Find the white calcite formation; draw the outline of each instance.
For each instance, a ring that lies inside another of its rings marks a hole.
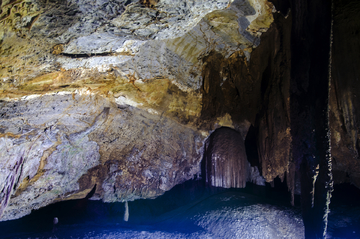
[[[199,127],[199,121],[202,110],[203,58],[211,52],[217,52],[228,58],[235,52],[248,60],[253,48],[259,45],[262,32],[266,31],[272,22],[273,6],[265,0],[177,1],[161,0],[140,1],[122,0],[100,1],[79,0],[59,1],[25,0],[15,1],[5,0],[0,3],[0,105],[0,221],[19,218],[37,209],[58,201],[83,198],[96,186],[92,199],[101,199],[106,202],[127,201],[142,198],[153,198],[199,173],[204,141],[215,125],[207,128]],[[220,120],[215,126],[221,126]]]

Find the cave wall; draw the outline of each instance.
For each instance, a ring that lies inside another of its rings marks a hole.
[[[77,93],[79,94],[52,94],[9,102],[1,102],[0,124],[7,129],[0,139],[1,152],[0,196],[2,220],[14,219],[29,214],[33,209],[37,209],[58,201],[83,198],[96,186],[92,199],[101,199],[106,202],[126,201],[144,198],[153,198],[162,194],[176,185],[190,179],[200,171],[200,163],[202,156],[202,143],[205,137],[195,129],[184,126],[168,118],[157,115],[126,105],[120,105],[101,96]]]
[[[289,100],[289,90],[291,66],[290,36],[292,14],[290,10],[290,4],[285,1],[273,1],[279,12],[274,14],[274,22],[267,32],[263,34],[261,40],[262,44],[252,52],[248,72],[252,72],[251,79],[258,84],[252,96],[258,107],[256,111],[256,122],[249,119],[256,129],[257,133],[259,159],[262,174],[269,183],[278,175],[282,180],[286,176],[289,190],[295,190],[294,185],[300,176],[290,173],[295,171],[295,166],[291,156],[291,147]],[[331,149],[334,179],[334,183],[349,182],[359,187],[359,165],[358,116],[359,100],[356,93],[359,91],[358,74],[359,44],[359,24],[360,20],[356,10],[360,8],[358,1],[334,1],[333,39],[332,48],[331,87],[329,105],[330,109]]]
[[[274,15],[275,20],[271,27],[262,37],[263,44],[254,50],[250,63],[250,71],[253,77],[253,81],[261,83],[260,90],[260,95],[261,103],[254,126],[258,128],[258,146],[259,162],[262,174],[268,183],[277,177],[283,180],[286,174],[289,173],[289,163],[291,160],[291,146],[289,100],[289,92],[291,61],[290,41],[291,23],[291,15],[286,17],[279,13]]]
[[[288,189],[294,193],[302,194],[303,210],[307,237],[322,237],[326,231],[327,217],[333,183],[350,182],[359,187],[358,124],[358,105],[357,92],[359,88],[357,67],[359,47],[359,19],[356,9],[360,9],[357,1],[334,1],[333,11],[332,46],[330,55],[330,6],[313,4],[308,2],[304,5],[292,3],[295,12],[298,7],[297,19],[292,19],[294,13],[288,11],[290,4],[274,4],[280,6],[281,14],[274,14],[275,21],[261,39],[262,44],[253,51],[249,62],[236,62],[236,71],[231,71],[230,78],[233,85],[224,86],[221,82],[222,74],[233,65],[228,61],[216,58],[215,54],[209,56],[204,77],[204,105],[209,104],[208,112],[217,117],[228,112],[235,119],[237,113],[250,122],[255,129],[259,164],[263,176],[268,183],[279,177],[282,181],[286,177]],[[233,103],[230,108],[227,102],[235,101],[246,93],[239,93],[241,87],[252,92],[251,110],[242,108],[241,103]],[[304,16],[312,11],[315,16],[320,12],[325,16],[320,20],[316,18],[304,20]],[[307,27],[312,24],[319,26],[311,30]],[[241,120],[235,121],[233,125],[240,124]],[[329,70],[331,70],[331,82],[329,82]],[[238,78],[234,72],[242,72]],[[295,52],[295,61],[290,55]],[[330,154],[330,132],[331,134],[331,157]],[[251,82],[250,87],[243,82]],[[298,40],[290,40],[291,33],[293,38]],[[293,27],[294,22],[299,25]],[[308,25],[301,25],[306,21]],[[301,41],[302,37],[308,41]],[[301,193],[299,185],[301,180]]]
[[[289,107],[289,94],[291,54],[290,49],[291,15],[286,17],[280,13],[275,13],[274,17],[275,21],[266,32],[262,34],[261,43],[252,53],[249,62],[241,52],[236,52],[227,59],[218,53],[213,52],[204,58],[205,65],[203,69],[203,92],[201,118],[202,126],[207,124],[214,125],[215,120],[230,115],[232,121],[230,126],[241,132],[244,138],[251,124],[256,129],[257,149],[259,157],[257,165],[267,182],[272,182],[274,178],[279,177],[283,180],[289,168],[291,141]]]

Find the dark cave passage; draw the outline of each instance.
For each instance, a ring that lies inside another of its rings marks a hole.
[[[260,169],[258,170],[261,171],[259,160],[258,150],[257,146],[258,136],[258,128],[256,128],[252,125],[250,125],[250,126],[245,139],[245,147],[246,151],[247,159],[252,167],[256,166]]]
[[[330,206],[329,220],[327,234],[327,238],[360,238],[360,189],[348,183],[344,183],[342,184],[334,185],[334,192],[333,190]]]

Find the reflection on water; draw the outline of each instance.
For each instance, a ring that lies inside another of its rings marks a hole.
[[[280,238],[303,238],[303,225],[299,207],[289,207],[289,194],[275,190],[268,187],[262,187],[251,185],[244,189],[233,189],[205,188],[201,180],[191,180],[181,185],[178,185],[162,196],[155,199],[139,200],[132,202],[128,202],[128,222],[124,221],[125,203],[105,203],[83,199],[57,203],[33,212],[32,214],[20,219],[0,223],[1,238]],[[354,227],[360,228],[354,218],[350,219],[343,218],[341,213],[346,211],[339,201],[330,215],[329,233],[328,238],[357,238],[358,232],[353,233]],[[342,226],[351,229],[351,237],[340,237],[342,232],[337,229]],[[336,213],[336,208],[342,208],[341,212]],[[332,222],[332,217],[336,219],[336,223]]]

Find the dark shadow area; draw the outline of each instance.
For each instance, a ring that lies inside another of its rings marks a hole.
[[[335,185],[331,200],[328,227],[327,238],[360,238],[360,189],[356,188],[355,186],[348,183],[343,184]]]
[[[345,204],[349,206],[360,206],[360,189],[357,188],[353,185],[349,183],[344,183],[342,184],[334,185],[334,192],[332,193],[332,197],[331,201],[330,208],[333,206],[337,206]]]
[[[258,153],[257,142],[258,128],[255,128],[252,124],[249,128],[248,132],[245,139],[245,146],[247,158],[250,163],[252,167],[256,166],[259,168],[260,168],[259,157]]]
[[[282,183],[280,177],[276,177],[273,182],[272,184],[268,183],[266,183],[267,195],[267,197],[277,201],[283,201],[283,203],[290,206],[291,198],[290,191],[289,193],[286,181],[286,176]]]

